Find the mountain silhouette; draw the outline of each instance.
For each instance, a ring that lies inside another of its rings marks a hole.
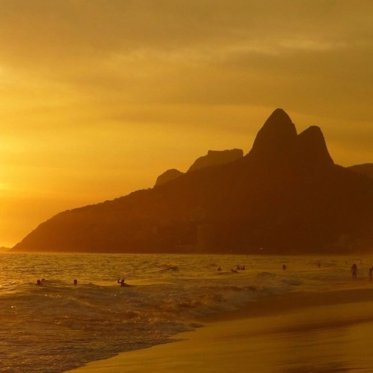
[[[198,158],[190,167],[187,172],[191,172],[205,168],[217,166],[229,163],[234,161],[243,157],[243,150],[239,149],[232,149],[228,150],[221,150],[223,151],[209,150],[207,155]],[[156,181],[155,186],[159,186],[174,180],[175,179],[184,174],[184,173],[176,169],[170,169],[159,175]]]
[[[237,160],[243,157],[243,150],[239,149],[233,149],[220,151],[209,150],[207,155],[201,157],[196,160],[191,166],[188,170],[188,172],[192,172],[198,170],[209,167],[217,166],[232,162]]]
[[[294,156],[293,152],[295,151],[297,139],[297,134],[295,126],[286,112],[281,109],[276,109],[267,120],[259,131],[255,139],[253,146],[249,155],[263,162],[275,162],[288,161]]]
[[[328,167],[334,163],[328,151],[325,141],[324,137],[320,128],[316,126],[311,126],[297,136],[297,154],[299,161],[303,162],[303,166],[311,168],[314,167],[318,168],[323,167]]]
[[[155,186],[160,186],[173,180],[177,178],[182,175],[184,173],[176,169],[170,169],[159,175],[156,181]]]
[[[366,164],[361,164],[348,167],[351,170],[359,174],[364,175],[368,177],[373,179],[373,164],[371,163],[364,163]]]
[[[13,250],[36,251],[136,252],[207,253],[255,253],[283,254],[368,252],[373,250],[373,180],[348,169],[335,164],[330,156],[321,129],[313,125],[298,135],[295,126],[287,114],[281,109],[276,109],[261,128],[249,153],[243,157],[218,166],[201,168],[178,176],[172,180],[154,188],[135,192],[124,197],[98,204],[63,212],[44,222],[15,246]]]

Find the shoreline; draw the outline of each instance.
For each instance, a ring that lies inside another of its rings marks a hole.
[[[264,296],[249,303],[245,306],[238,310],[226,312],[199,319],[200,322],[205,323],[233,320],[266,316],[274,316],[291,311],[296,311],[304,308],[308,308],[316,306],[323,306],[355,303],[368,302],[373,302],[373,282],[371,288],[362,287],[329,291],[311,292],[302,291],[298,292],[291,292],[278,295]]]
[[[200,328],[175,335],[169,343],[154,346],[144,349],[122,352],[108,359],[93,361],[79,368],[71,370],[64,373],[103,373],[152,371],[161,373],[174,371],[183,372],[236,372],[249,365],[252,372],[287,372],[287,370],[279,370],[270,361],[270,357],[276,355],[281,346],[289,341],[288,335],[308,335],[325,331],[332,335],[347,328],[358,329],[360,325],[370,325],[373,332],[373,287],[322,292],[297,292],[265,298],[252,302],[242,309],[195,321],[205,324]],[[257,350],[254,346],[261,340],[262,347]],[[310,370],[310,372],[326,372],[329,370]],[[278,340],[278,345],[273,346],[273,340]],[[307,353],[307,348],[301,354]],[[327,363],[321,360],[320,364]]]

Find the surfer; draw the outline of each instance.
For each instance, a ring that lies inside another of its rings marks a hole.
[[[369,269],[369,278],[371,282],[373,279],[373,267],[372,265]]]
[[[125,287],[126,283],[125,285],[125,279],[121,279],[117,281],[118,283],[118,285],[119,283],[121,287]]]
[[[287,268],[287,265],[285,264],[282,265],[282,269],[284,272]]]
[[[77,286],[78,282],[77,278],[76,280],[75,278],[73,282],[74,286]]]

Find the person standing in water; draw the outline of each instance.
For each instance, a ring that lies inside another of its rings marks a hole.
[[[356,263],[354,263],[351,268],[352,277],[353,279],[357,279],[357,271],[358,271]]]
[[[369,269],[369,280],[372,281],[373,279],[373,267],[372,265]]]

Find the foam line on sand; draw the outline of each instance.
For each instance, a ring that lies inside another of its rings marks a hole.
[[[363,372],[373,371],[373,362],[370,335],[373,335],[373,289],[357,289],[324,293],[311,293],[291,294],[257,302],[245,310],[225,318],[221,317],[192,332],[183,333],[176,336],[174,342],[145,349],[122,353],[110,359],[92,362],[81,368],[69,372],[72,373],[87,373],[150,372],[154,373],[177,372],[183,373],[242,372],[269,373],[282,372],[287,373],[314,372],[319,373],[347,371],[352,372],[356,371]]]

